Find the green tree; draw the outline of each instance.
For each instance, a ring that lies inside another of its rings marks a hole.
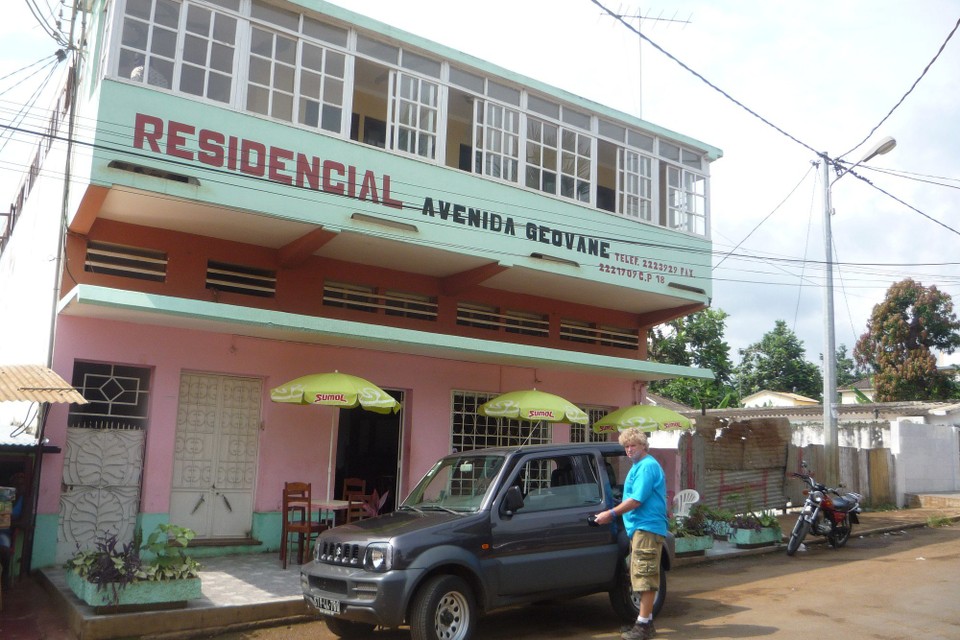
[[[714,380],[706,380],[682,378],[652,382],[650,386],[651,391],[680,403],[697,408],[706,407],[719,407],[733,390],[731,383],[733,368],[729,353],[730,348],[723,338],[727,313],[719,309],[707,309],[657,326],[651,332],[650,359],[657,362],[710,369],[714,374]]]
[[[853,357],[847,353],[847,345],[841,344],[837,347],[835,360],[836,366],[836,383],[838,388],[846,387],[869,374],[861,370],[857,365]]]
[[[760,341],[740,350],[741,362],[736,371],[736,379],[741,396],[746,396],[761,390],[788,392],[795,393],[816,399],[821,399],[823,382],[820,370],[816,365],[806,360],[805,350],[802,342],[783,320],[777,320],[774,329],[763,336]]]
[[[950,376],[938,371],[934,349],[950,354],[960,346],[960,327],[950,296],[941,292],[934,285],[927,287],[909,278],[890,286],[881,304],[875,305],[867,325],[867,330],[859,339],[853,352],[859,364],[872,369],[876,400],[880,402],[947,399],[957,394],[957,385]]]

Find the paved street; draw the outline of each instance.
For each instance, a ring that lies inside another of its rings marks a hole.
[[[729,638],[795,639],[809,637],[895,639],[899,638],[950,639],[960,638],[960,610],[956,606],[956,594],[960,592],[960,525],[936,529],[912,529],[892,534],[852,538],[847,546],[837,551],[822,544],[813,545],[789,559],[784,552],[745,557],[678,569],[670,573],[670,596],[657,622],[658,638],[723,640]],[[579,638],[618,638],[617,626],[605,595],[521,608],[491,614],[480,621],[476,636],[480,640]],[[289,638],[334,639],[320,621],[301,625],[211,636],[223,640],[277,640]],[[407,640],[411,636],[406,629],[376,632],[372,640]]]

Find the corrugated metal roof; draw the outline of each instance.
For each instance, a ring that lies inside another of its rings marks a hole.
[[[21,401],[55,403],[71,403],[86,404],[87,402],[80,393],[55,372],[47,367],[38,365],[0,365],[0,401]]]

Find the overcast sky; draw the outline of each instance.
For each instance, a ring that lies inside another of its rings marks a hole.
[[[615,20],[590,0],[335,0],[342,6],[721,148],[725,155],[711,166],[711,221],[715,255],[713,306],[729,313],[726,335],[736,364],[737,350],[757,341],[782,318],[803,340],[809,360],[818,364],[823,342],[823,191],[819,171],[813,168],[817,150],[855,162],[885,136],[895,137],[898,147],[857,172],[907,204],[902,204],[849,174],[834,185],[835,305],[836,342],[851,351],[871,312],[891,284],[907,277],[942,289],[960,303],[960,67],[960,33],[955,34],[922,79],[885,122],[881,122],[920,77],[960,19],[960,0],[806,0],[699,0],[603,1],[603,5],[621,14],[646,17],[625,19],[660,47],[754,113],[746,111]],[[26,10],[24,0],[8,0],[0,35],[0,78],[56,50]],[[26,160],[24,145],[11,142],[0,147],[0,197],[10,199]],[[9,123],[25,98],[0,79],[0,123]],[[858,146],[879,123],[868,142]],[[946,359],[960,363],[960,353]]]

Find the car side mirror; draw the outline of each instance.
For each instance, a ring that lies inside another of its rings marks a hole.
[[[524,506],[523,496],[519,487],[513,485],[507,489],[500,510],[501,514],[506,517],[512,517],[516,511]]]

